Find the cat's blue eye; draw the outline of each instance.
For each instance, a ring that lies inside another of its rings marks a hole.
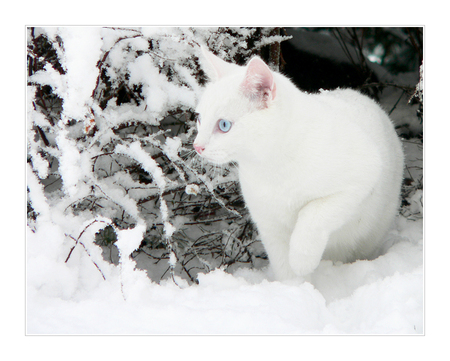
[[[219,122],[219,128],[223,133],[227,132],[231,129],[232,123],[229,121],[224,119],[220,119]]]

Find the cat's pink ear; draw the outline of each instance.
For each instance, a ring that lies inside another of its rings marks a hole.
[[[235,71],[240,66],[226,62],[212,53],[203,46],[201,46],[203,56],[203,60],[204,70],[209,78],[214,82],[231,73]]]
[[[256,102],[259,108],[266,108],[270,105],[271,101],[275,99],[276,93],[276,84],[272,72],[266,64],[258,57],[253,57],[247,65],[247,69],[244,81],[241,85],[241,88],[244,94],[253,101]]]

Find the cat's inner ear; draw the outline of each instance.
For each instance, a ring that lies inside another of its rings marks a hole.
[[[272,72],[266,64],[259,58],[255,57],[249,62],[244,80],[241,85],[241,88],[245,96],[246,96],[252,101],[257,102],[257,106],[260,108],[267,108],[272,100],[274,100],[276,95],[276,86]]]

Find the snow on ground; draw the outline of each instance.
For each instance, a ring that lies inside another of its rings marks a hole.
[[[423,296],[422,225],[420,221],[409,221],[399,216],[396,230],[392,231],[389,238],[394,244],[386,254],[372,261],[358,261],[352,264],[334,264],[324,260],[308,281],[277,282],[272,280],[269,270],[240,269],[232,275],[219,270],[199,276],[199,285],[189,286],[178,279],[178,285],[168,280],[159,285],[150,281],[144,272],[139,270],[126,271],[111,266],[105,281],[81,248],[71,256],[80,263],[59,263],[43,252],[37,256],[38,249],[28,250],[27,334],[362,334],[423,334]],[[28,231],[28,244],[41,243],[44,238],[58,238],[57,229],[44,228],[39,234]]]

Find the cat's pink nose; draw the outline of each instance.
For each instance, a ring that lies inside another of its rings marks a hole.
[[[198,154],[200,154],[204,151],[205,147],[204,146],[200,146],[197,144],[195,144],[193,145]]]

